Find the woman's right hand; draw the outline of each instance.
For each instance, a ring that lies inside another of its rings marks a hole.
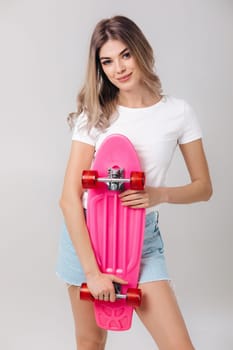
[[[114,302],[116,298],[115,291],[113,283],[114,282],[121,284],[128,284],[128,282],[120,278],[110,274],[105,274],[98,272],[100,273],[98,273],[94,275],[88,275],[87,278],[87,282],[88,288],[91,293],[95,299]]]

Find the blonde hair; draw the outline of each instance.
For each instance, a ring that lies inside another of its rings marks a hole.
[[[74,119],[78,117],[81,113],[86,113],[88,120],[88,128],[95,127],[101,129],[105,129],[110,125],[111,119],[116,113],[119,89],[110,82],[103,71],[99,57],[99,52],[102,46],[110,39],[124,42],[127,46],[134,57],[142,73],[147,88],[155,95],[159,97],[161,94],[161,83],[159,78],[154,71],[154,56],[152,48],[144,35],[140,29],[133,21],[126,17],[122,16],[115,16],[111,18],[101,20],[96,26],[91,37],[88,62],[85,83],[77,97],[77,112],[69,114],[68,121],[72,128],[74,124]]]

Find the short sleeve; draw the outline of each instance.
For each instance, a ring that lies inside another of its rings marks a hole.
[[[99,134],[98,130],[96,128],[92,128],[89,130],[88,131],[87,124],[87,116],[83,114],[81,114],[76,120],[72,136],[72,140],[74,141],[78,141],[82,142],[95,146],[98,138]]]
[[[184,102],[184,112],[183,121],[179,136],[178,141],[179,144],[183,144],[202,138],[202,131],[198,120],[196,114],[191,106],[186,102]]]

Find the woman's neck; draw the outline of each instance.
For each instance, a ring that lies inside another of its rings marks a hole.
[[[160,95],[153,94],[150,92],[143,93],[139,91],[134,93],[123,91],[125,92],[120,92],[118,98],[118,103],[119,105],[131,108],[141,108],[150,106],[157,103],[161,99]]]

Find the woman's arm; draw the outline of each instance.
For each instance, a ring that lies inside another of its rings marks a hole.
[[[191,181],[188,185],[173,187],[160,187],[156,188],[152,187],[146,187],[144,191],[131,191],[131,190],[123,192],[120,196],[122,200],[122,204],[137,208],[142,207],[147,208],[162,203],[171,203],[184,204],[202,201],[206,201],[212,196],[212,186],[207,163],[201,139],[192,142],[180,145],[180,148],[182,153],[190,176]]]
[[[212,194],[212,186],[207,163],[201,139],[188,143],[180,145],[180,148],[184,158],[188,171],[190,175],[191,183],[184,186],[170,188],[168,187],[164,192],[164,201],[168,203],[178,203],[183,204],[209,200]]]
[[[83,191],[81,182],[82,170],[90,168],[94,153],[94,147],[85,143],[74,141],[72,143],[70,155],[65,175],[62,193],[60,201],[60,206],[62,210],[68,231],[75,249],[79,257],[84,270],[85,274],[92,272],[98,272],[98,269],[95,258],[93,253],[89,236],[85,222],[84,212],[82,204],[82,199]]]
[[[89,288],[94,297],[100,297],[104,294],[110,294],[110,301],[115,301],[115,293],[112,281],[120,283],[127,283],[123,280],[113,275],[106,275],[101,273],[97,264],[91,243],[90,238],[86,224],[82,202],[82,198],[83,192],[81,180],[83,170],[90,168],[94,153],[94,147],[88,144],[77,141],[73,141],[72,143],[70,155],[66,171],[62,193],[60,201],[60,206],[64,216],[67,228],[76,252],[79,258],[85,274]]]

